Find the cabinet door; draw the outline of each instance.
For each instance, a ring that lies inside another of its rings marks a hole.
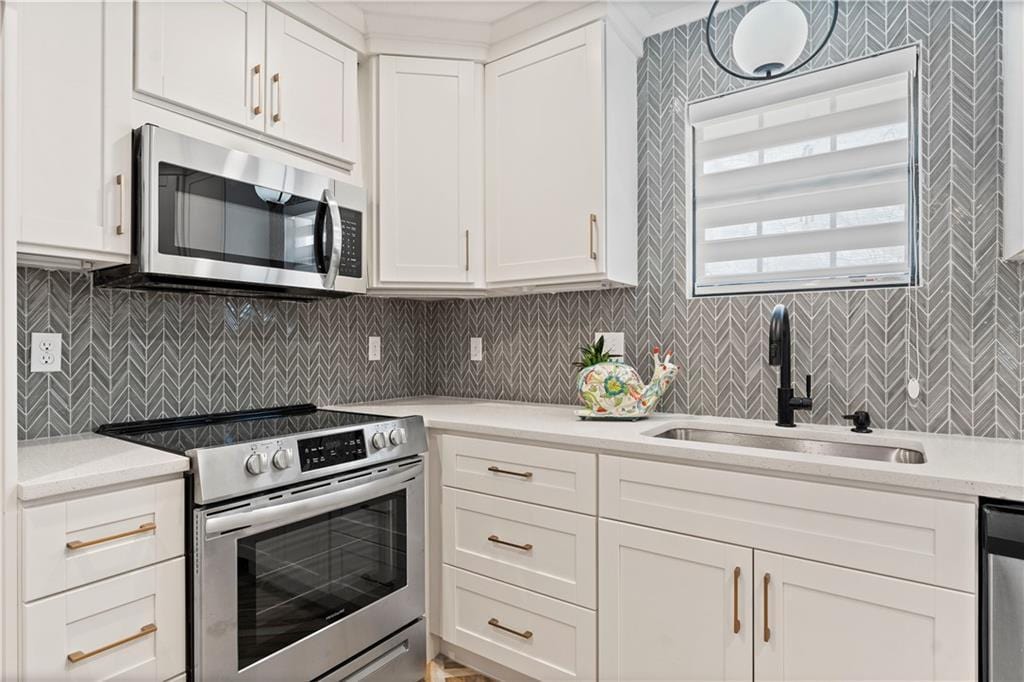
[[[267,36],[268,110],[267,132],[293,143],[330,156],[354,162],[358,156],[357,57],[355,52],[314,29],[273,8],[268,6],[266,25]]]
[[[976,680],[976,603],[974,595],[759,551],[755,555],[755,600],[757,616],[755,626],[754,664],[758,680]]]
[[[487,279],[491,282],[515,281],[591,275],[603,272],[604,178],[603,26],[599,23],[573,31],[489,64],[485,68],[487,99],[486,133]]]
[[[263,63],[264,49],[265,5],[259,1],[204,0],[200,2],[136,2],[136,53],[135,86],[137,90],[230,122],[264,130],[266,72]]]
[[[751,586],[753,561],[750,549],[602,519],[599,523],[599,672],[602,680],[752,680],[752,625]]]
[[[130,104],[130,6],[114,2],[9,4],[5,29],[3,88],[10,107],[7,111],[9,151],[16,172],[12,172],[20,253],[105,260],[107,255],[127,256],[130,244],[127,234],[128,181],[130,177],[130,125],[127,114]]]
[[[481,250],[483,217],[482,152],[483,91],[482,67],[469,62],[384,56],[380,58],[379,101],[379,178],[378,271],[381,282],[441,284],[465,284],[479,279],[482,273]]]

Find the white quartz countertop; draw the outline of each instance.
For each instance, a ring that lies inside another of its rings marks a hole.
[[[96,434],[87,433],[79,435],[24,441],[18,443],[18,491],[20,500],[28,501],[185,472],[190,468],[190,460],[186,457]]]
[[[329,407],[390,416],[421,415],[429,429],[532,441],[555,447],[563,446],[596,452],[710,466],[754,470],[843,482],[862,483],[947,494],[1024,500],[1024,441],[1019,441],[877,429],[871,434],[856,434],[841,426],[802,425],[784,432],[769,422],[749,420],[661,413],[639,422],[604,422],[582,421],[574,417],[576,407],[435,397],[426,397]],[[927,462],[919,464],[904,464],[655,438],[655,434],[675,426],[712,428],[772,435],[902,447],[924,452]]]

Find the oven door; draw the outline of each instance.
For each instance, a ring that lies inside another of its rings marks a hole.
[[[291,490],[195,511],[196,553],[196,581],[193,630],[196,678],[205,680],[312,679],[415,621],[424,614],[423,461],[418,458],[300,486]]]
[[[138,266],[144,273],[228,281],[234,284],[263,285],[349,293],[365,293],[363,222],[365,195],[363,189],[246,153],[220,147],[147,124],[136,131],[137,156]]]

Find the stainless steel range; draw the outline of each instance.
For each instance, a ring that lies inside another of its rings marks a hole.
[[[423,466],[420,454],[426,450],[425,431],[420,417],[393,418],[316,409],[312,404],[292,407],[103,426],[97,432],[191,457],[193,478],[188,523],[191,528],[191,673],[195,680],[419,680],[425,663],[424,588]]]

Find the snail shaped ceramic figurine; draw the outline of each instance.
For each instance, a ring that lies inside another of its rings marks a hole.
[[[582,419],[637,420],[646,418],[667,390],[678,372],[678,367],[671,362],[672,352],[668,351],[660,358],[660,347],[653,347],[652,354],[655,368],[650,382],[645,385],[636,369],[619,361],[613,361],[603,350],[603,337],[595,345],[599,361],[582,367],[576,379],[580,398],[586,409],[578,410],[575,414]],[[594,358],[594,347],[584,347],[584,361]]]

